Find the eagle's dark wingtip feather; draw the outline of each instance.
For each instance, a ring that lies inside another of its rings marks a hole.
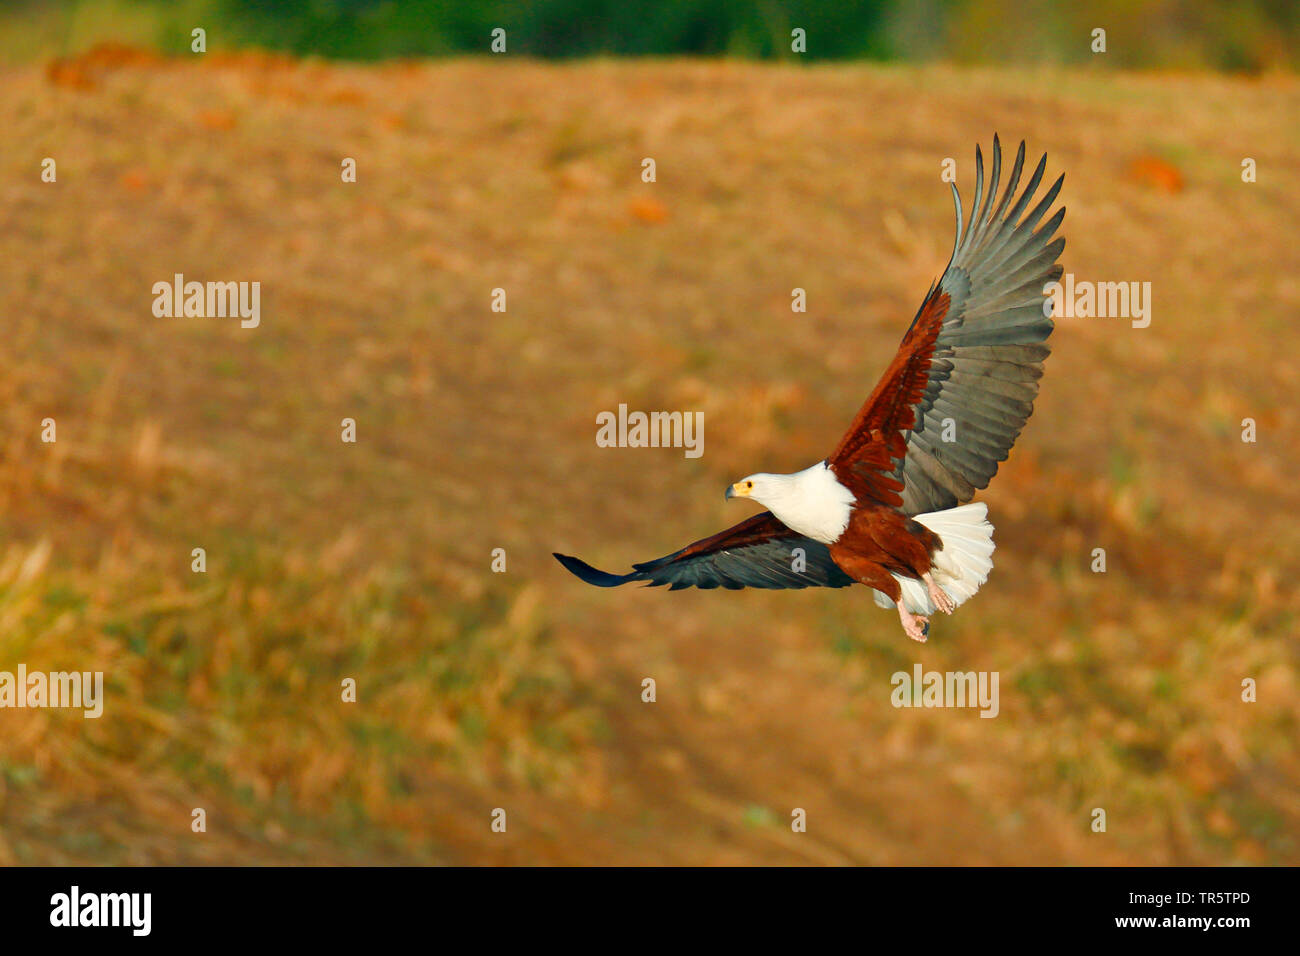
[[[567,570],[587,583],[598,587],[614,587],[626,583],[634,578],[634,574],[624,575],[615,575],[597,569],[574,557],[556,553],[552,554]]]

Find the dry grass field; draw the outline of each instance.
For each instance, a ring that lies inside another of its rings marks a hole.
[[[1300,862],[1300,576],[1297,316],[1300,311],[1300,84],[1295,79],[873,66],[794,68],[725,62],[541,63],[471,60],[362,67],[218,53],[180,63],[123,48],[52,66],[7,68],[0,83],[0,316],[0,668],[103,670],[108,696],[101,720],[62,710],[0,710],[0,863],[1200,864]],[[986,494],[998,544],[994,574],[978,596],[916,646],[864,590],[740,593],[587,588],[550,558],[557,549],[613,569],[664,554],[751,513],[721,490],[751,471],[794,471],[826,455],[867,394],[952,246],[953,213],[939,163],[952,156],[969,197],[973,146],[997,133],[1066,172],[1065,268],[1082,279],[1151,281],[1154,320],[1061,319],[1034,417]],[[889,676],[918,662],[931,670],[997,670],[1002,712],[894,709]],[[705,412],[705,451],[597,448],[595,415],[617,407]],[[262,322],[153,316],[151,286],[173,277],[262,282]],[[807,289],[808,314],[790,312],[791,288]],[[1242,157],[1258,161],[1258,183],[1241,182]],[[57,183],[40,182],[42,158],[57,159]],[[358,182],[341,183],[341,159],[356,158]],[[791,833],[792,808],[807,810],[808,833]],[[657,679],[658,702],[640,701],[642,678]],[[339,441],[344,417],[357,420],[357,443]],[[645,156],[657,160],[657,183],[640,182]],[[40,441],[42,419],[57,420],[57,443]],[[207,549],[207,573],[191,572],[193,548]],[[207,833],[190,832],[193,808],[206,809]],[[1258,702],[1241,702],[1242,679],[1257,680]],[[1107,573],[1090,571],[1094,547],[1107,550]],[[490,572],[492,549],[506,549],[507,572]],[[495,807],[508,811],[507,833],[489,829]],[[492,289],[507,290],[507,312],[490,311]],[[1245,417],[1258,422],[1258,442],[1240,441]],[[357,680],[357,703],[339,700],[346,677]]]

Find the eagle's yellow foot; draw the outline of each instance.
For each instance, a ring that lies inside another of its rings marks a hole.
[[[952,614],[956,606],[955,602],[936,583],[928,572],[922,575],[922,580],[926,584],[931,600],[939,610],[947,614]]]
[[[900,600],[897,607],[902,625],[908,637],[919,642],[926,642],[928,637],[929,619],[924,616],[913,614],[907,611]]]

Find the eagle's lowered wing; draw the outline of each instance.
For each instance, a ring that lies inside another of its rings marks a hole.
[[[656,560],[635,565],[632,572],[622,575],[610,574],[596,569],[576,558],[556,553],[556,557],[564,567],[587,583],[603,587],[610,587],[643,580],[653,586],[669,585],[671,591],[690,587],[739,589],[747,587],[775,589],[798,589],[810,587],[846,587],[854,581],[835,565],[825,545],[796,533],[782,524],[769,512],[763,512],[719,533],[696,542],[674,553]],[[802,570],[796,570],[796,549],[803,549]]]

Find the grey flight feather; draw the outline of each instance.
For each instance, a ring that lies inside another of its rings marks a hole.
[[[936,340],[927,382],[913,429],[906,434],[907,450],[894,475],[903,482],[903,512],[910,515],[949,509],[965,502],[989,483],[1031,414],[1054,322],[1043,313],[1044,286],[1063,274],[1058,260],[1066,240],[1053,237],[1064,217],[1064,206],[1036,231],[1035,227],[1058,196],[1064,177],[1059,178],[1032,210],[1021,219],[1042,180],[1047,158],[1043,156],[1014,206],[1012,200],[1023,170],[1025,146],[1022,141],[1001,200],[995,199],[1001,171],[1000,143],[995,135],[989,187],[985,192],[983,156],[976,148],[976,186],[969,216],[965,214],[956,184],[952,185],[957,222],[953,254],[937,288],[951,298],[942,328]],[[951,441],[945,441],[945,419],[952,419]]]

